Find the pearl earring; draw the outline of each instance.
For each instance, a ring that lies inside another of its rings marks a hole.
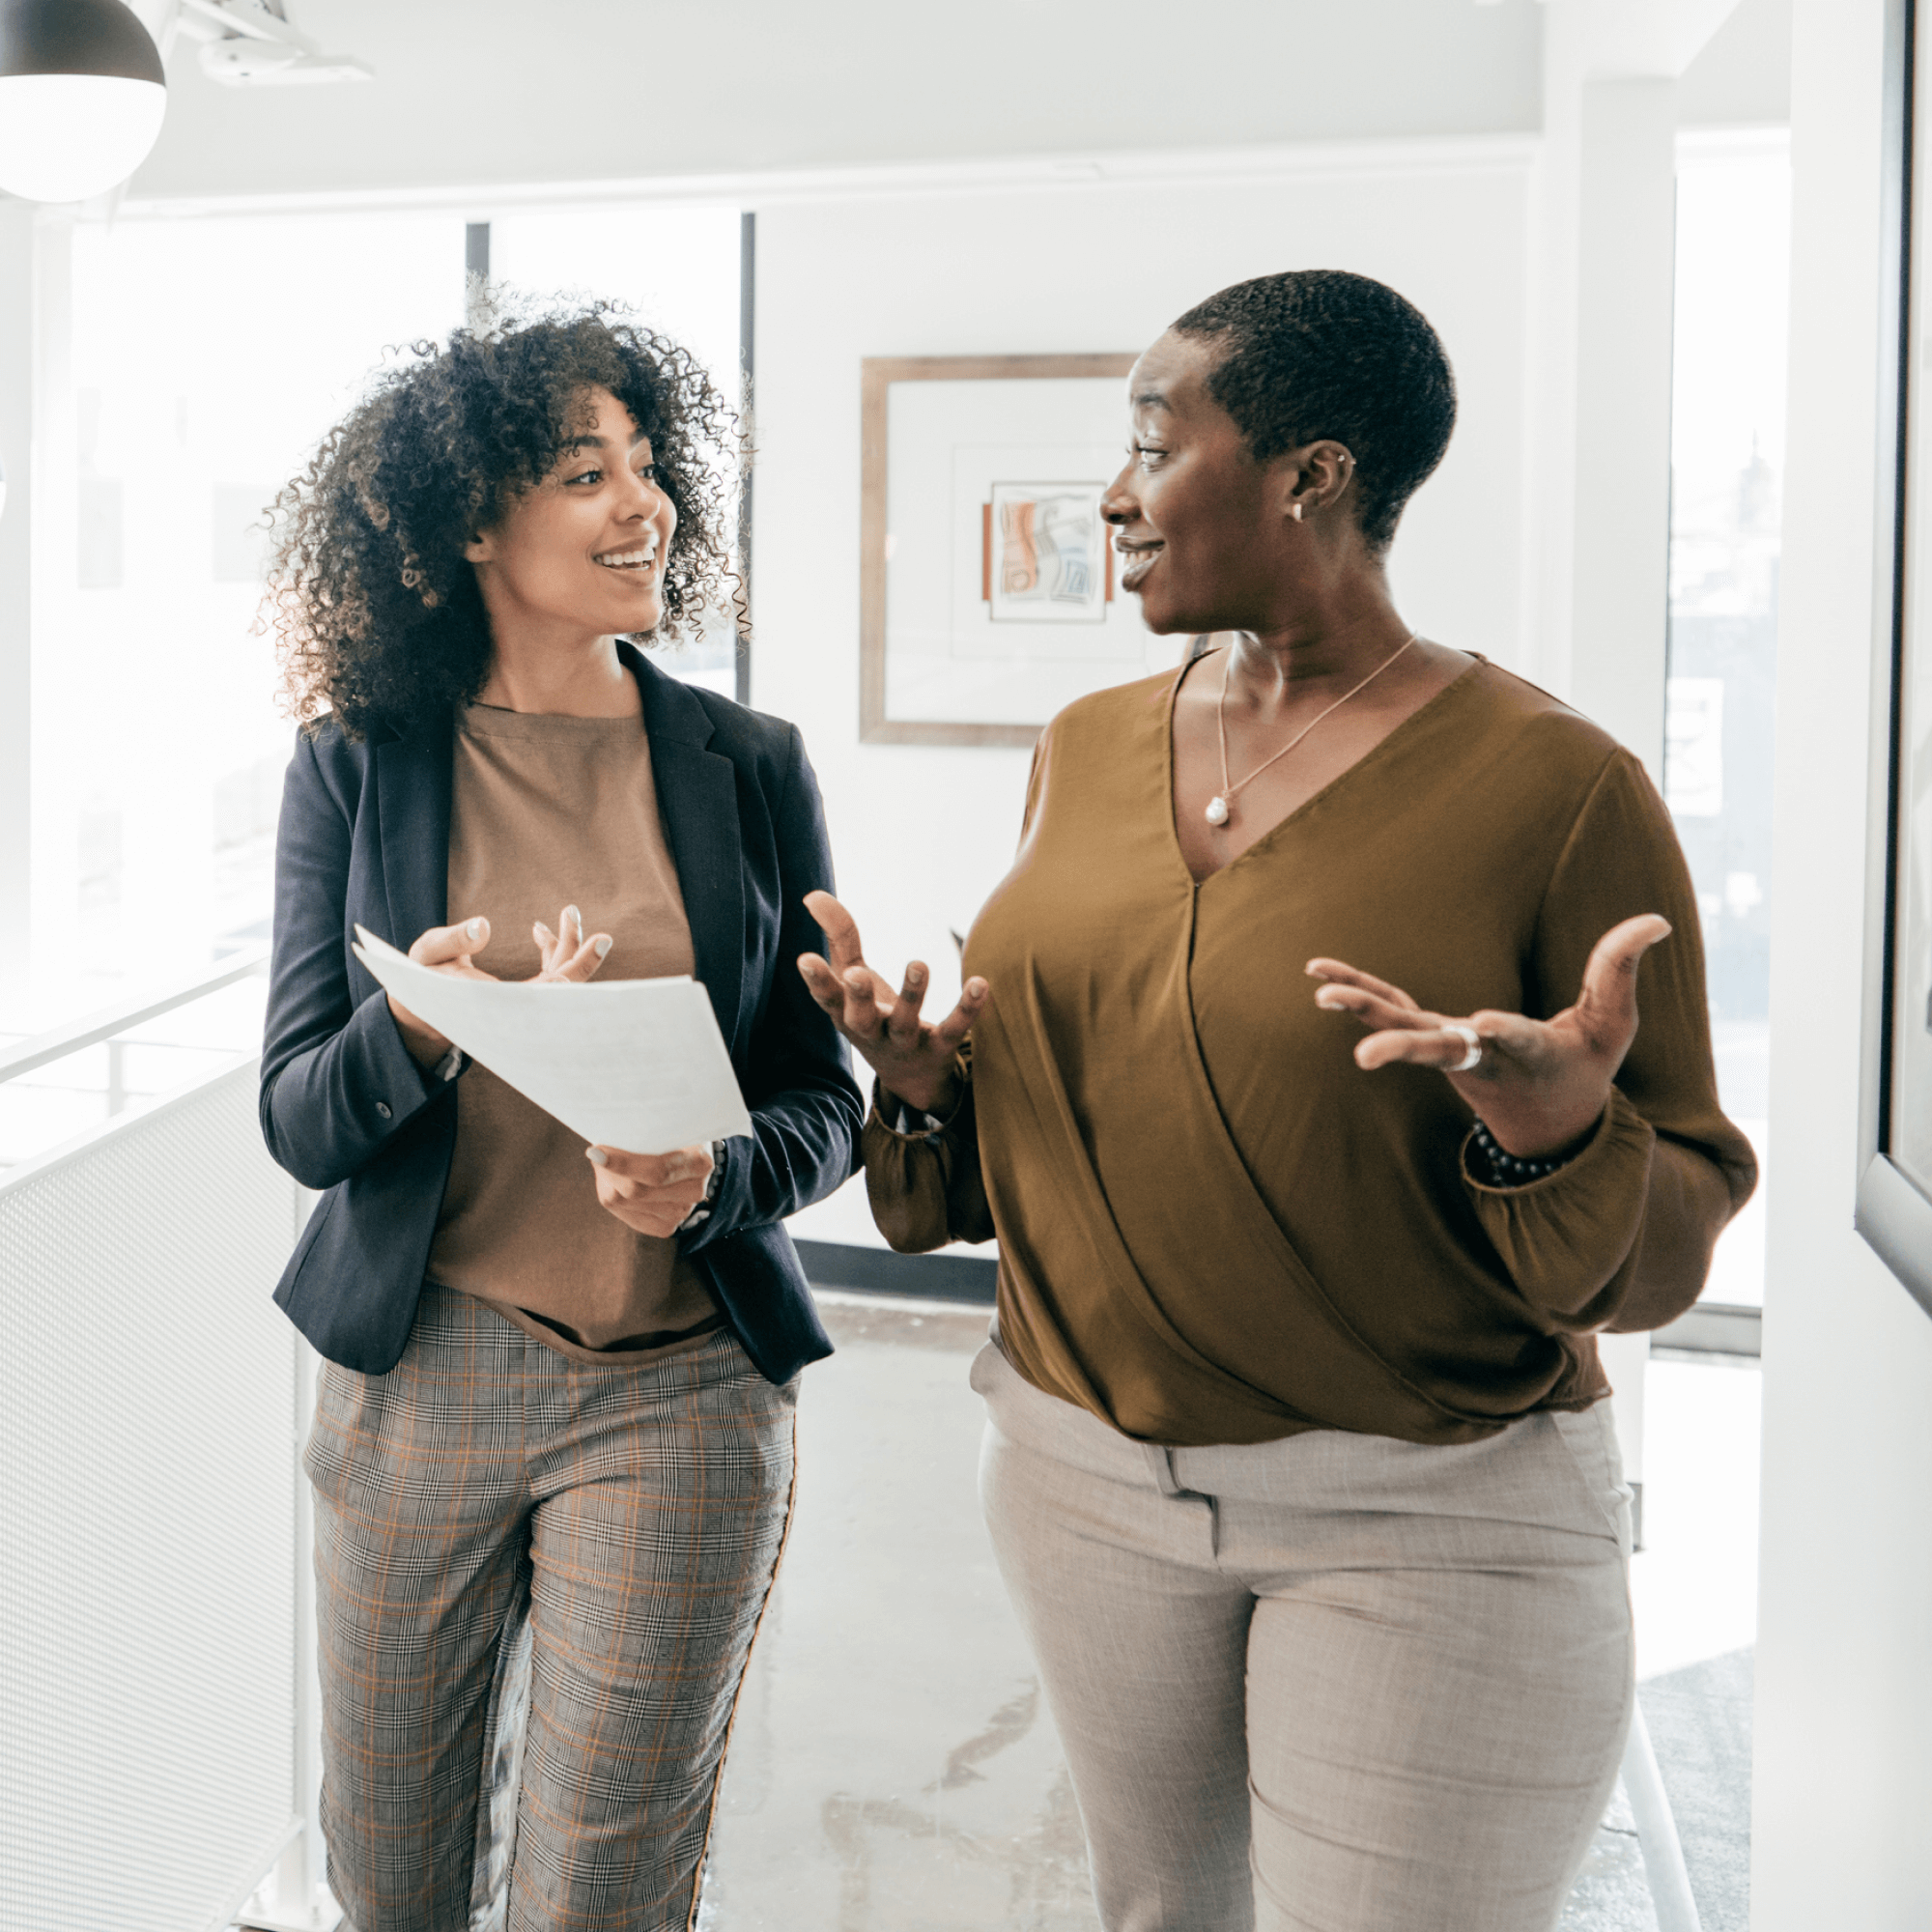
[[[1303,520],[1303,506],[1299,501],[1291,505],[1291,515],[1297,523]]]

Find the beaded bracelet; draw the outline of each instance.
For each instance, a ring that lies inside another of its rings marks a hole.
[[[1469,1162],[1473,1177],[1486,1185],[1498,1188],[1520,1187],[1544,1179],[1565,1166],[1582,1151],[1580,1147],[1553,1156],[1527,1158],[1512,1155],[1500,1147],[1480,1118],[1473,1122],[1469,1146],[1473,1158]]]

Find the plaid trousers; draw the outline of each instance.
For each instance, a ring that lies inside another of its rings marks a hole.
[[[508,1910],[510,1932],[689,1932],[736,1697],[790,1520],[796,1386],[767,1383],[726,1329],[687,1351],[640,1366],[581,1364],[548,1348],[469,1296],[428,1284],[404,1357],[382,1378],[327,1366],[304,1463],[314,1488],[324,1758],[323,1812],[331,1884],[356,1932],[461,1932],[468,1921],[499,1644],[527,1612],[531,1643],[529,1700]]]

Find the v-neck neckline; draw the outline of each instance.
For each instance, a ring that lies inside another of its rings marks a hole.
[[[1194,876],[1181,846],[1175,799],[1174,721],[1179,688],[1196,660],[1179,665],[1171,680],[1162,713],[1163,740],[1163,794],[1166,831],[1170,849],[1192,892],[1197,894],[1273,843],[1291,826],[1394,746],[1418,723],[1490,663],[1482,654],[1470,652],[1471,663],[1331,780],[1283,816],[1236,856],[1199,879]]]

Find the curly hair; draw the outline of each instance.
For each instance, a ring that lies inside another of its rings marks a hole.
[[[622,402],[652,444],[660,481],[678,516],[660,580],[664,617],[644,642],[674,639],[689,631],[705,609],[729,603],[743,619],[742,588],[724,535],[727,497],[748,449],[739,422],[702,367],[682,346],[627,320],[616,303],[600,302],[455,330],[444,345],[417,340],[384,370],[274,500],[266,623],[274,630],[288,710],[310,731],[329,713],[353,740],[377,724],[399,729],[437,710],[471,701],[486,682],[492,654],[489,627],[466,544],[552,471],[569,438],[589,428],[588,390],[602,386]]]
[[[1423,314],[1392,288],[1367,277],[1342,270],[1286,271],[1230,286],[1184,313],[1171,327],[1174,333],[1200,338],[1226,338],[1225,350],[1209,380],[1209,394],[1235,419],[1258,464],[1324,438],[1342,441],[1355,458],[1360,527],[1374,554],[1386,553],[1408,498],[1441,462],[1455,425],[1457,405],[1453,372],[1440,339]]]

